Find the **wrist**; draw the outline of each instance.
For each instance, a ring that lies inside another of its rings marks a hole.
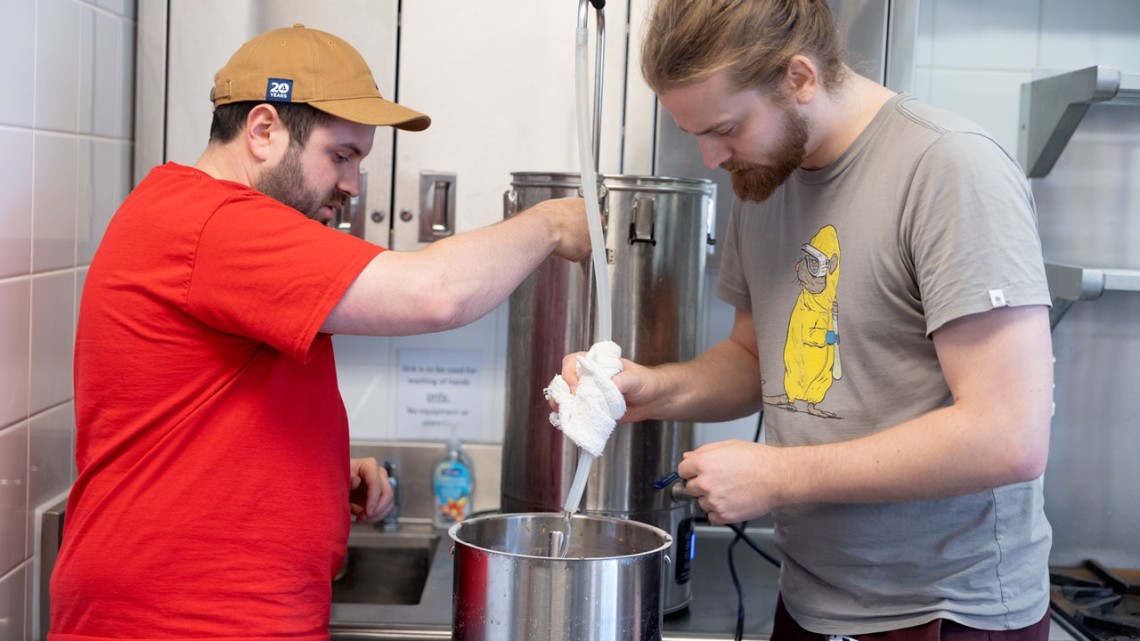
[[[565,244],[566,231],[561,222],[560,202],[556,200],[547,200],[537,204],[528,211],[532,216],[537,224],[542,226],[542,237],[545,241],[544,254],[548,256],[553,255],[560,255],[560,250]]]
[[[653,417],[665,420],[686,420],[691,413],[688,409],[689,397],[687,393],[691,387],[681,384],[679,368],[669,364],[649,367],[654,374],[655,385],[652,389],[651,401],[647,404],[647,408]]]
[[[810,474],[805,472],[807,464],[803,455],[807,453],[811,446],[793,446],[789,447],[771,446],[772,454],[769,458],[769,475],[774,479],[773,488],[773,507],[779,507],[806,502],[810,500],[808,488],[803,484],[810,479]]]

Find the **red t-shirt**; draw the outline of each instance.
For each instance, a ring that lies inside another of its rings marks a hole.
[[[69,497],[64,539],[51,584],[52,640],[61,641],[115,638],[327,639],[332,576],[342,560],[349,527],[347,418],[337,384],[331,338],[318,330],[345,290],[381,248],[329,228],[241,184],[216,180],[193,168],[170,164],[154,169],[115,214],[87,274],[78,321],[75,354],[78,478]]]

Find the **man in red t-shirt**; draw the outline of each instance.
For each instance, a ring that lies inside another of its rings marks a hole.
[[[134,638],[327,639],[332,577],[343,557],[351,515],[361,522],[377,522],[392,509],[392,491],[374,459],[349,460],[347,417],[338,391],[331,339],[334,333],[389,336],[442,331],[469,323],[495,308],[549,254],[577,261],[590,252],[582,199],[550,200],[499,224],[444,239],[416,253],[388,251],[325,226],[335,208],[359,191],[359,163],[370,152],[377,125],[419,131],[430,125],[429,117],[383,99],[360,53],[336,36],[299,26],[267,32],[245,44],[215,77],[210,145],[192,168],[169,163],[152,170],[115,213],[86,277],[74,351],[78,478],[70,494],[65,536],[51,584],[52,623],[49,638],[58,641]]]

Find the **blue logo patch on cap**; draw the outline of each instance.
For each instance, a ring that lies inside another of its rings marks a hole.
[[[266,101],[277,102],[291,102],[293,83],[292,79],[268,78],[266,94]]]

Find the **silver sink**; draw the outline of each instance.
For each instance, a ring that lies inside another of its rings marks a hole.
[[[409,605],[420,604],[442,533],[434,530],[411,530],[386,532],[371,528],[354,527],[351,531],[345,560],[332,585],[332,604]]]

